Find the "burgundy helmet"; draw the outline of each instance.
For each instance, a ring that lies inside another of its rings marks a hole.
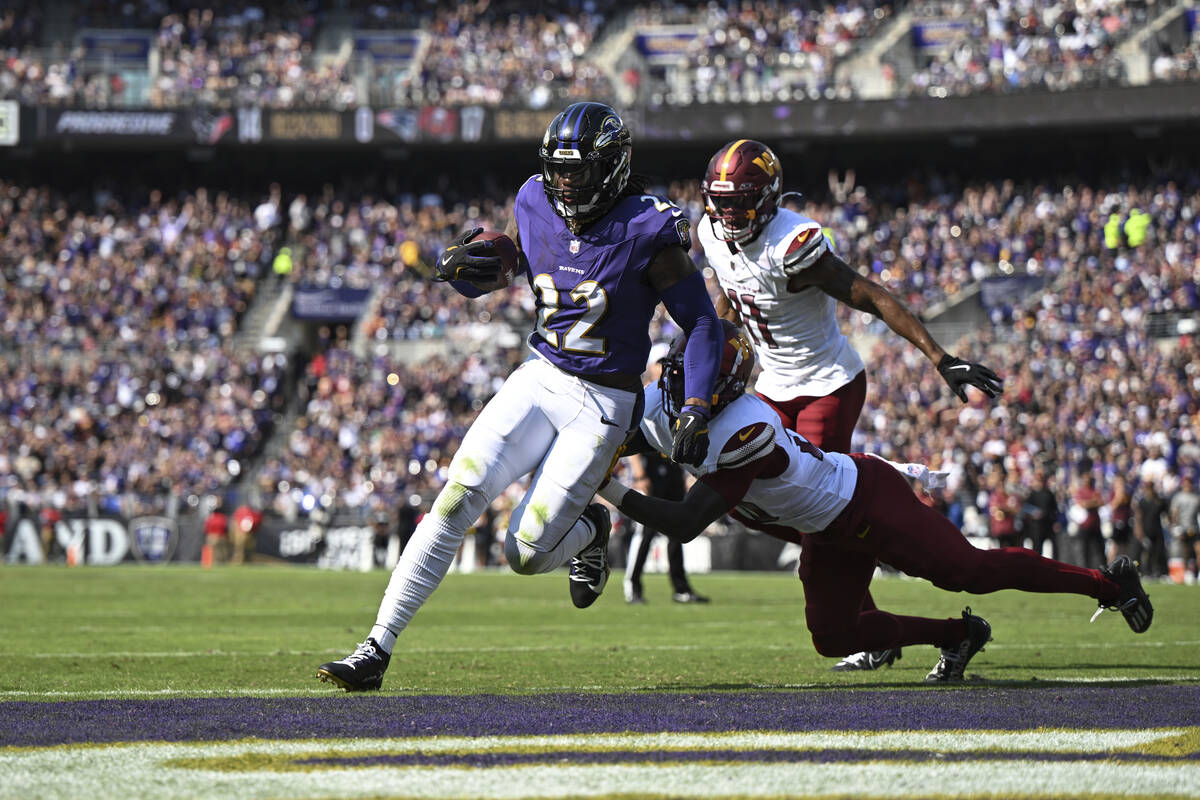
[[[717,233],[726,241],[744,243],[753,239],[776,213],[782,182],[782,169],[779,159],[769,147],[755,140],[739,139],[726,144],[710,160],[702,184],[707,213],[712,219]]]
[[[741,328],[727,320],[721,319],[724,340],[720,372],[714,385],[711,411],[714,415],[738,398],[745,392],[756,362],[754,350],[748,338]],[[683,407],[686,396],[684,385],[684,352],[688,338],[681,333],[673,342],[668,353],[661,361],[663,368],[659,383],[663,395],[664,407],[671,419],[677,418]]]

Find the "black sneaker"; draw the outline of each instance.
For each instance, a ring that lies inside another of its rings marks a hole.
[[[689,590],[686,592],[677,592],[672,594],[672,601],[677,603],[690,604],[707,604],[711,602],[710,598]]]
[[[593,604],[603,591],[610,573],[608,562],[608,544],[611,531],[611,518],[608,509],[600,503],[592,503],[584,511],[582,516],[590,521],[596,529],[596,534],[592,541],[570,561],[570,571],[569,575],[571,599],[576,608],[585,608]]]
[[[956,647],[948,649],[943,648],[938,662],[925,678],[926,682],[955,682],[963,680],[966,666],[972,657],[983,649],[984,645],[991,639],[991,629],[987,621],[980,617],[973,615],[969,607],[963,611],[962,616],[966,622],[967,636]]]
[[[323,682],[330,682],[349,692],[358,691],[377,690],[381,688],[383,676],[390,661],[390,655],[384,651],[372,637],[359,644],[354,652],[342,659],[321,665],[317,671],[317,677]]]
[[[1100,570],[1103,575],[1117,584],[1121,591],[1115,603],[1111,605],[1100,604],[1100,608],[1121,612],[1129,626],[1136,633],[1143,633],[1150,627],[1153,617],[1153,609],[1148,596],[1142,586],[1137,563],[1125,555],[1116,558]]]
[[[862,652],[850,655],[844,658],[832,667],[832,671],[844,671],[875,670],[885,666],[891,667],[894,662],[902,659],[902,648],[896,647],[872,652]]]

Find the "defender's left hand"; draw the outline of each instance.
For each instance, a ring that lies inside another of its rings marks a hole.
[[[946,353],[938,363],[937,368],[942,377],[963,403],[967,402],[966,385],[974,386],[991,398],[998,396],[1002,388],[1002,379],[991,369],[980,364],[965,361]]]
[[[708,451],[709,437],[708,417],[701,408],[692,407],[684,410],[677,419],[674,426],[671,458],[678,463],[694,466],[699,466],[703,463]]]

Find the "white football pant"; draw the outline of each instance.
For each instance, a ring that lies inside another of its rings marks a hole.
[[[429,512],[418,525],[393,572],[370,635],[389,653],[397,636],[444,577],[465,535],[491,501],[523,475],[534,473],[528,491],[512,513],[505,539],[505,554],[511,569],[522,574],[546,573],[563,565],[590,543],[596,533],[591,523],[580,518],[628,433],[640,394],[599,386],[564,372],[538,356],[523,363],[507,380],[470,427],[449,467],[449,480]]]

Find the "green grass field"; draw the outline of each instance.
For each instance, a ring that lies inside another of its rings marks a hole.
[[[793,575],[732,573],[693,576],[711,606],[672,604],[665,575],[645,576],[647,606],[625,605],[617,572],[597,605],[580,612],[568,600],[566,572],[528,578],[505,572],[449,576],[399,641],[382,692],[350,696],[316,680],[317,665],[346,654],[368,632],[388,576],[263,566],[215,569],[175,566],[105,568],[3,567],[0,578],[0,799],[381,798],[720,798],[1001,798],[1005,800],[1200,798],[1200,588],[1150,584],[1156,615],[1150,632],[1135,636],[1117,613],[1088,622],[1095,603],[1085,598],[1004,592],[980,597],[943,593],[922,581],[882,578],[872,587],[880,607],[906,614],[956,617],[967,604],[992,623],[994,641],[972,661],[964,684],[928,686],[922,680],[938,656],[933,647],[908,648],[895,667],[875,672],[837,673],[814,651],[804,626],[801,588]]]
[[[831,673],[832,661],[815,653],[803,622],[803,599],[798,581],[790,574],[723,573],[696,577],[697,586],[715,599],[709,606],[671,604],[666,576],[646,576],[647,606],[625,605],[617,572],[597,605],[582,611],[571,607],[565,572],[531,578],[504,572],[449,576],[400,639],[384,690],[409,693],[531,692],[561,690],[732,690],[764,687],[917,686],[937,658],[934,648],[910,648],[897,666],[874,673]],[[0,676],[0,699],[69,699],[167,694],[328,693],[333,688],[314,679],[316,665],[347,653],[369,630],[387,579],[387,573],[339,573],[288,567],[248,567],[208,570],[184,566],[109,568],[10,567],[0,571],[0,647],[6,668]],[[1190,682],[1200,676],[1200,588],[1155,584],[1148,587],[1157,611],[1153,628],[1142,636],[1130,632],[1119,614],[1106,613],[1089,625],[1094,602],[1086,598],[1002,592],[981,597],[943,592],[922,581],[882,578],[872,585],[879,606],[898,613],[956,617],[966,604],[993,624],[993,642],[973,660],[969,672],[990,681],[1141,679]]]

